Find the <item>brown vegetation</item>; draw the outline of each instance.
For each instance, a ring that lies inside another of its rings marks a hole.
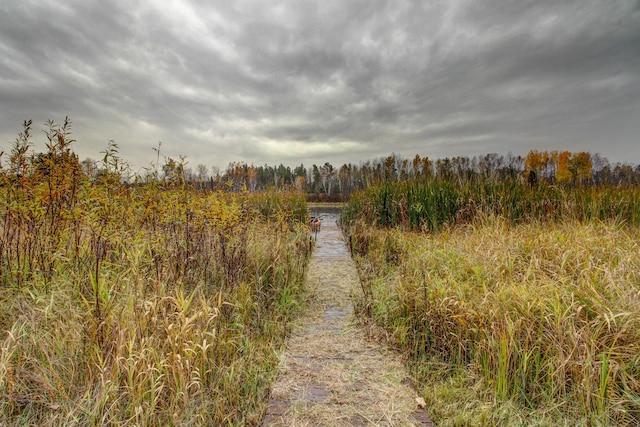
[[[470,425],[555,424],[560,420],[567,425],[637,425],[640,421],[640,343],[639,232],[638,189],[602,188],[559,188],[543,183],[533,189],[520,182],[509,185],[480,183],[476,189],[443,181],[432,183],[401,183],[382,185],[353,196],[342,217],[363,282],[363,291],[357,312],[389,331],[392,343],[404,351],[415,375],[420,381],[430,414],[438,425]]]
[[[233,425],[258,423],[278,360],[276,354],[289,329],[290,321],[302,301],[304,273],[309,252],[305,197],[299,193],[237,194],[201,191],[187,185],[179,163],[167,163],[164,176],[148,177],[145,184],[132,185],[126,182],[116,144],[110,143],[97,170],[87,176],[72,149],[69,120],[61,126],[49,123],[47,153],[33,154],[30,150],[31,122],[25,123],[25,128],[13,145],[7,167],[0,170],[0,419],[0,425]]]

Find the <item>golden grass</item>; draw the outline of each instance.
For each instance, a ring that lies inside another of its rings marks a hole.
[[[148,426],[181,425],[258,425],[278,360],[277,353],[288,331],[291,317],[302,303],[304,276],[309,250],[308,231],[287,206],[299,195],[271,194],[274,217],[267,218],[259,212],[263,200],[217,194],[200,194],[188,190],[168,191],[145,188],[119,192],[103,198],[102,190],[88,185],[80,190],[76,209],[87,209],[72,219],[58,219],[61,228],[54,242],[39,232],[13,242],[7,236],[24,232],[24,224],[6,219],[2,230],[4,283],[0,291],[0,415],[1,425],[125,425]],[[36,252],[40,241],[53,245],[52,251]],[[45,275],[38,265],[50,265],[51,271]],[[5,206],[5,218],[12,212]],[[24,256],[33,257],[27,264]]]
[[[351,237],[365,283],[363,300],[358,304],[360,312],[369,315],[390,331],[394,343],[407,352],[416,373],[422,379],[435,423],[456,424],[462,415],[478,424],[544,424],[560,419],[572,424],[632,425],[640,422],[640,235],[637,229],[613,223],[532,223],[513,226],[490,216],[470,225],[432,234],[415,234],[391,230],[358,229]]]
[[[26,121],[0,172],[0,425],[126,425],[147,426],[184,425],[258,425],[277,362],[277,352],[287,334],[292,316],[301,305],[304,292],[304,275],[310,250],[305,194],[271,191],[258,194],[215,193],[198,191],[186,183],[183,161],[166,160],[161,177],[157,169],[142,182],[124,183],[128,166],[118,155],[118,145],[110,141],[96,170],[87,175],[72,148],[71,123],[67,118],[61,126],[48,122],[46,153],[31,153],[31,121]]]

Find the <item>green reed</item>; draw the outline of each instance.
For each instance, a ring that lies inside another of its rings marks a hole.
[[[640,421],[639,294],[638,234],[639,190],[631,188],[552,186],[542,184],[531,188],[514,181],[467,184],[434,181],[425,183],[406,182],[381,184],[355,195],[344,211],[343,224],[362,279],[362,294],[356,299],[356,311],[363,321],[372,321],[386,330],[391,344],[400,348],[406,356],[434,419],[441,425],[457,425],[462,420],[473,425],[518,424],[554,424],[561,419],[565,425],[634,425]]]
[[[423,182],[407,181],[380,183],[353,195],[343,214],[344,223],[357,216],[369,224],[383,227],[400,226],[409,230],[438,230],[450,225],[471,223],[482,215],[497,215],[513,224],[535,220],[574,220],[585,221],[614,219],[634,225],[640,225],[640,193],[637,189],[623,187],[557,186],[542,183],[533,187],[527,185],[518,180],[508,180],[501,181],[463,182],[435,180]]]

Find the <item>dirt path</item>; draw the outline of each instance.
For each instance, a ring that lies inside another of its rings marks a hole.
[[[295,329],[282,360],[278,379],[272,390],[270,403],[262,426],[410,426],[433,425],[426,413],[418,407],[415,393],[411,388],[404,368],[397,355],[386,350],[376,343],[365,340],[365,332],[352,322],[351,292],[359,292],[358,274],[335,221],[335,215],[325,214],[321,231],[317,235],[316,247],[310,263],[307,280],[312,296],[312,303]]]

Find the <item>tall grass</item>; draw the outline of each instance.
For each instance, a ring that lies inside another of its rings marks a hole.
[[[0,412],[0,425],[255,425],[259,422],[277,362],[277,351],[288,331],[289,322],[304,299],[303,279],[309,253],[308,234],[299,218],[305,199],[296,193],[271,193],[255,197],[218,193],[202,193],[183,186],[165,190],[157,182],[141,186],[125,186],[116,173],[107,171],[95,182],[76,172],[77,158],[70,150],[65,129],[52,126],[51,151],[37,160],[26,156],[28,128],[15,143],[10,168],[3,171],[0,192]]]
[[[356,306],[363,319],[371,319],[388,331],[390,341],[406,354],[435,422],[442,425],[549,424],[576,425],[637,425],[640,421],[640,277],[640,234],[637,227],[637,193],[615,189],[517,189],[510,198],[476,190],[485,197],[466,206],[474,206],[473,215],[455,227],[460,188],[438,184],[422,189],[407,183],[398,188],[379,188],[355,198],[346,213],[344,223],[363,281],[363,293]],[[411,202],[434,200],[423,216],[410,219]],[[533,213],[547,205],[554,206],[553,216],[536,218]],[[407,189],[425,192],[418,198]],[[419,229],[440,232],[418,233],[409,230]],[[527,206],[520,212],[512,206]],[[544,199],[535,192],[547,192]]]
[[[381,183],[353,195],[343,215],[345,222],[356,216],[371,225],[382,226],[401,226],[406,229],[435,231],[454,224],[470,223],[479,215],[497,215],[515,224],[531,220],[551,220],[572,219],[583,221],[615,219],[640,226],[640,192],[633,188],[604,186],[599,187],[571,186],[555,186],[544,183],[531,187],[518,180],[507,179],[502,181],[459,182],[443,180],[433,180],[425,182],[408,181]]]

